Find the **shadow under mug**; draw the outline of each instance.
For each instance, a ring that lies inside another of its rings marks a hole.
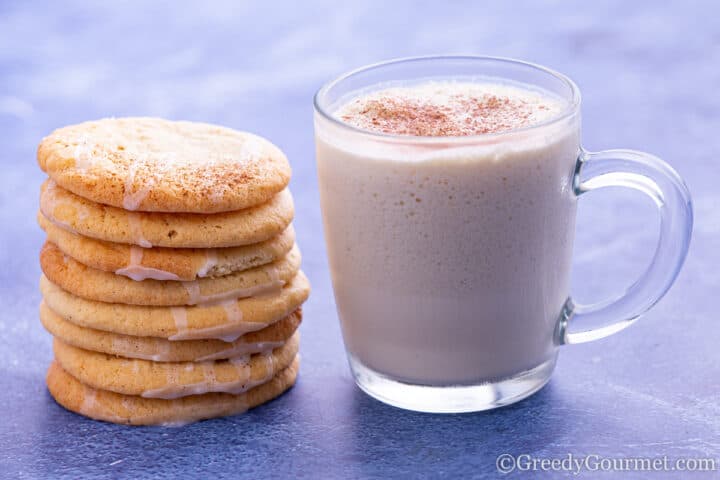
[[[315,96],[315,129],[321,205],[335,297],[351,370],[359,387],[373,397],[401,408],[430,412],[464,412],[484,410],[516,402],[539,390],[550,379],[560,346],[603,338],[627,327],[664,295],[678,274],[688,250],[693,221],[690,195],[683,181],[670,166],[655,156],[631,150],[585,151],[580,146],[580,94],[575,84],[563,75],[537,65],[503,58],[442,56],[396,60],[355,70],[323,86]],[[333,115],[336,108],[364,92],[395,86],[406,86],[435,80],[513,84],[547,93],[563,101],[563,112],[545,121],[507,132],[461,137],[421,137],[379,133],[358,129]],[[611,186],[635,189],[651,197],[660,214],[660,235],[653,261],[639,279],[618,298],[591,305],[577,305],[568,294],[577,199],[587,192]]]

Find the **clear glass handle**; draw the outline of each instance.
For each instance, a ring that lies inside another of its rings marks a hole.
[[[570,297],[565,305],[558,325],[557,338],[559,344],[571,344],[582,343],[606,337],[627,327],[662,298],[676,278],[687,254],[693,225],[693,215],[690,194],[685,184],[675,170],[659,158],[646,153],[629,150],[609,150],[595,153],[583,151],[579,157],[574,180],[575,193],[579,196],[589,191],[612,186],[626,187],[640,191],[649,196],[657,206],[660,214],[660,235],[654,256],[649,266],[636,282],[617,298],[590,305],[577,305]]]

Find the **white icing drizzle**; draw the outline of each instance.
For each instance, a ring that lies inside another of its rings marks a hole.
[[[196,305],[194,304],[200,303],[202,296],[201,296],[199,283],[196,281],[190,281],[188,282],[183,282],[182,284],[186,290],[188,294],[188,299],[187,303],[191,305]]]
[[[250,357],[246,355],[235,357],[227,360],[236,368],[238,375],[236,379],[228,382],[218,382],[215,371],[217,363],[211,362],[189,363],[193,370],[196,364],[202,367],[203,381],[190,384],[179,384],[175,366],[168,366],[167,383],[164,387],[147,390],[141,393],[141,397],[151,398],[174,399],[190,395],[197,395],[212,392],[220,392],[238,395],[269,380],[274,374],[274,359],[268,360],[268,355],[258,355],[258,361],[262,360],[268,370],[265,377],[258,381],[250,381],[252,373],[252,365]]]
[[[134,192],[136,181],[136,173],[141,163],[139,158],[135,158],[129,166],[127,175],[125,181],[125,187],[123,199],[123,209],[132,211],[137,210],[140,205],[150,192],[155,182],[153,177],[149,176],[143,179],[143,186]]]
[[[124,396],[123,397],[121,401],[121,404],[131,416],[134,411],[133,404],[132,400],[128,397]]]
[[[254,331],[265,328],[268,324],[256,322],[242,322],[242,312],[237,304],[235,300],[224,303],[216,304],[223,307],[226,311],[228,322],[224,324],[211,327],[195,329],[188,329],[187,315],[187,311],[185,307],[172,307],[171,311],[177,331],[174,335],[171,335],[168,339],[172,341],[183,340],[208,339],[219,339],[229,343],[234,341],[247,332]]]
[[[70,224],[59,220],[55,218],[54,213],[55,210],[60,203],[57,197],[57,184],[54,180],[49,179],[46,184],[46,189],[42,192],[40,200],[40,210],[46,218],[54,224],[59,226],[74,233],[76,233]],[[73,205],[78,223],[83,223],[90,215],[87,207],[83,204]]]
[[[266,370],[266,374],[264,378],[257,383],[260,384],[265,383],[273,378],[275,371],[275,359],[273,355],[272,351],[268,351],[257,355],[264,360]]]
[[[111,353],[131,358],[154,361],[168,361],[171,348],[169,343],[164,339],[156,338],[154,344],[153,350],[158,353],[152,354],[147,354],[137,350],[137,345],[136,341],[129,337],[116,335],[112,337],[111,344]]]
[[[144,250],[140,247],[133,245],[131,246],[130,259],[130,265],[141,265],[142,261]]]
[[[278,290],[282,289],[286,283],[284,280],[280,279],[280,275],[276,267],[269,267],[267,271],[270,281],[267,285],[270,287],[264,290],[257,292],[251,296],[260,297],[266,297],[271,296],[276,294]]]
[[[187,311],[185,307],[173,307],[170,309],[176,327],[177,333],[173,336],[181,336],[188,331],[187,326],[188,326],[187,317]],[[169,338],[172,340],[172,336]]]
[[[72,227],[69,223],[60,221],[47,215],[41,208],[41,210],[48,220],[53,224],[67,231],[73,232],[74,234],[74,231]]]
[[[150,360],[155,361],[166,361],[169,357],[171,350],[171,346],[169,342],[164,339],[157,338],[155,342],[155,349],[156,353],[151,356]]]
[[[198,270],[196,274],[199,277],[206,277],[211,269],[215,267],[218,263],[217,252],[215,249],[206,249],[206,260],[204,264]]]
[[[160,362],[168,362],[177,361],[171,359],[171,344],[167,339],[156,338],[154,343],[153,354],[148,354],[143,352],[137,351],[135,342],[127,338],[116,336],[112,336],[111,353],[131,358]],[[272,341],[248,343],[239,338],[232,343],[230,347],[204,356],[193,358],[194,362],[212,361],[226,359],[244,355],[254,354],[267,352],[284,345],[284,341]]]
[[[198,362],[216,360],[243,355],[267,352],[284,345],[284,342],[280,341],[272,342],[266,342],[246,343],[240,339],[233,343],[233,347],[200,357],[193,359]]]
[[[251,356],[249,355],[237,355],[227,359],[229,360],[227,361],[238,367],[245,367],[249,366],[251,360]]]
[[[75,170],[88,171],[94,164],[88,142],[88,138],[85,134],[79,138],[78,142],[73,151],[73,157],[75,161]]]
[[[267,271],[271,282],[269,283],[285,285],[284,284],[285,282],[280,279],[280,276],[277,268],[275,267],[270,267]]]
[[[51,180],[47,181],[45,191],[42,192],[40,200],[40,209],[43,215],[53,224],[65,230],[75,231],[69,223],[58,220],[54,215],[54,211],[58,203],[55,194],[57,187],[56,181]]]
[[[225,310],[228,322],[233,323],[238,323],[242,322],[243,317],[243,313],[238,304],[237,300],[233,299],[229,299],[231,300],[224,301],[220,303],[224,310]]]
[[[273,294],[277,293],[286,284],[276,276],[271,282],[266,284],[256,285],[251,287],[234,289],[228,291],[210,295],[202,295],[200,291],[200,286],[197,280],[186,282],[182,282],[188,294],[188,305],[195,305],[202,304],[208,306],[226,301],[257,296]]]
[[[158,269],[143,266],[142,261],[144,249],[140,247],[132,244],[130,254],[130,262],[126,267],[116,270],[115,274],[126,276],[135,281],[141,281],[147,279],[151,279],[164,281],[169,280],[177,281],[180,280],[179,276],[173,273]]]
[[[97,391],[93,389],[87,388],[84,391],[84,397],[82,403],[79,408],[80,413],[87,416],[91,416],[93,412],[92,412],[96,404]]]
[[[131,212],[127,212],[127,216],[130,233],[132,238],[131,239],[134,243],[142,247],[147,248],[151,248],[152,244],[148,240],[143,237],[141,220],[138,214]]]
[[[218,339],[229,343],[233,342],[246,333],[266,328],[268,324],[256,322],[244,322],[239,324],[227,324],[204,328],[180,330],[175,334],[169,337],[170,341],[186,340],[209,339]]]

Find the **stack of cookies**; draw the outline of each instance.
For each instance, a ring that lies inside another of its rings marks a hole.
[[[47,374],[48,389],[58,403],[70,410],[95,419],[124,424],[179,424],[207,418],[236,414],[277,397],[294,384],[298,370],[298,327],[302,318],[301,306],[309,294],[309,283],[300,269],[300,257],[291,223],[295,211],[289,190],[290,168],[284,154],[270,142],[250,134],[212,125],[147,118],[124,118],[89,122],[56,130],[39,144],[38,164],[51,177],[43,184],[38,219],[48,238],[39,255],[42,269],[40,319],[54,338],[55,359]]]

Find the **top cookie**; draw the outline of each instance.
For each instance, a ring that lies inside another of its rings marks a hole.
[[[264,203],[287,186],[291,172],[287,159],[280,149],[259,136],[209,124],[137,117],[98,120],[60,128],[41,141],[38,150],[38,161],[41,168],[62,187],[88,199],[128,210],[160,212],[215,213],[243,209]]]

